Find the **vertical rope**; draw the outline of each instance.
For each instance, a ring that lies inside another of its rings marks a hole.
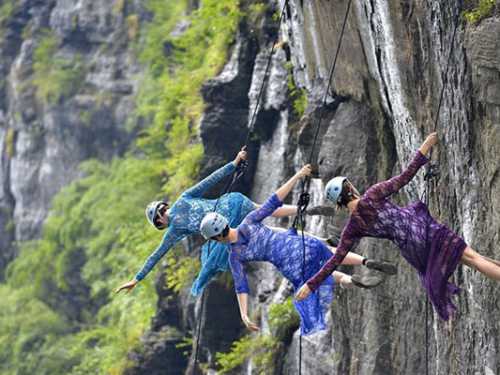
[[[278,31],[275,36],[272,46],[271,51],[268,58],[262,83],[260,88],[255,106],[252,115],[248,129],[246,138],[244,144],[247,145],[253,132],[255,124],[256,118],[257,113],[260,105],[260,101],[263,94],[264,88],[268,77],[273,55],[274,54],[277,42],[279,39],[279,32],[286,10],[288,4],[288,0],[285,0],[281,11],[280,16],[278,23]]]
[[[285,0],[280,16],[278,26],[278,31],[275,37],[273,44],[266,66],[265,72],[250,123],[244,145],[246,149],[255,124],[256,116],[260,103],[266,82],[268,78],[272,57],[275,51],[275,46],[279,36],[279,32],[288,2],[288,0]],[[199,354],[199,347],[201,335],[202,321],[206,300],[205,290],[202,291],[202,299],[196,334],[196,339],[194,363],[195,372],[196,372]],[[246,161],[241,161],[228,184],[226,186],[223,193],[216,201],[213,211],[215,213],[221,196],[228,192],[236,182],[238,180],[242,177],[248,164]],[[208,248],[208,253],[210,253],[212,242],[210,242]]]
[[[346,10],[336,51],[333,63],[329,73],[327,85],[325,91],[321,108],[309,157],[309,164],[311,164],[316,146],[323,115],[332,81],[344,35],[352,0],[349,0]],[[302,282],[305,283],[305,264],[306,260],[305,247],[305,240],[304,231],[306,223],[305,216],[305,211],[309,202],[310,177],[306,177],[302,183],[300,197],[297,206],[297,214],[292,225],[295,229],[300,222],[302,243],[302,271],[301,269]],[[300,331],[299,340],[299,368],[298,374],[302,375],[302,334]]]
[[[202,298],[201,303],[200,312],[197,330],[197,335],[195,349],[194,372],[195,371],[196,373],[198,359],[199,349],[200,340],[201,336],[202,320],[203,317],[206,300],[205,289],[202,293]]]
[[[444,92],[448,82],[448,76],[455,38],[459,26],[462,6],[463,6],[461,1],[459,7],[456,17],[454,28],[448,54],[444,76],[437,110],[433,128],[433,131],[436,132],[438,127],[440,115],[444,96]],[[429,297],[426,295],[425,306],[425,374],[429,375],[429,303]],[[424,204],[429,207],[431,184],[431,179],[436,176],[437,173],[434,166],[431,164],[427,169],[426,175],[424,177],[426,184],[424,190]],[[428,230],[426,236],[426,244],[428,244]],[[431,148],[429,159],[432,159],[432,150]]]

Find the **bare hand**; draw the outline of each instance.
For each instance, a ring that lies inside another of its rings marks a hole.
[[[115,293],[118,293],[123,290],[126,290],[126,293],[128,293],[136,286],[138,282],[135,279],[124,284],[115,290]]]
[[[237,167],[241,161],[247,159],[247,155],[246,146],[243,146],[241,150],[237,155],[234,161],[234,163]]]
[[[242,319],[246,327],[251,330],[256,332],[260,330],[258,326],[249,319],[248,316],[243,316]]]
[[[432,132],[434,133],[429,134],[424,143],[428,144],[429,146],[430,147],[431,147],[437,144],[439,140],[438,137],[437,132]]]
[[[301,168],[301,169],[298,173],[300,177],[310,176],[312,172],[312,166],[309,164],[308,164]]]
[[[436,132],[432,132],[434,133],[429,134],[419,149],[420,151],[423,155],[427,155],[431,148],[438,143],[439,140]]]
[[[301,301],[308,297],[311,294],[311,290],[307,284],[304,284],[298,291],[295,296],[297,300]]]

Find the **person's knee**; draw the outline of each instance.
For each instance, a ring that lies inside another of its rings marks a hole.
[[[473,268],[477,269],[478,265],[483,261],[483,258],[477,253],[469,248],[467,248],[463,255],[462,259],[465,264]]]

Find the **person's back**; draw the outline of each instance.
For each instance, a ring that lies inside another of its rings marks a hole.
[[[254,220],[259,212],[251,212],[237,228],[238,234],[238,241],[231,244],[231,257],[237,257],[238,261],[242,263],[253,261],[266,261],[272,263],[296,288],[308,277],[318,271],[322,265],[332,254],[322,242],[312,237],[304,236],[304,246],[301,237],[293,228],[286,231],[276,231],[266,226],[259,220]],[[271,210],[281,204],[276,197],[269,201],[269,208],[265,205],[262,210]]]

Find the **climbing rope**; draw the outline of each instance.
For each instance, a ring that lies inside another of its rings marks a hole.
[[[463,1],[461,0],[458,11],[456,16],[454,28],[448,54],[442,88],[441,89],[439,101],[433,128],[433,132],[436,132],[438,127],[441,109],[444,96],[444,92],[448,82],[448,74],[456,35],[460,21],[461,10],[463,7]],[[430,200],[431,180],[434,178],[439,176],[439,167],[437,163],[430,162],[428,167],[424,176],[425,184],[423,196],[425,205],[428,206]],[[429,375],[429,334],[428,330],[429,322],[429,311],[430,305],[428,296],[426,297],[425,306],[425,357],[426,369],[425,374]],[[430,160],[432,157],[432,148],[429,155]],[[426,236],[426,243],[428,243],[428,230]]]
[[[202,321],[206,302],[205,288],[202,293],[202,297],[199,317],[197,331],[196,329],[197,335],[196,339],[195,352],[194,364],[195,370],[198,360],[199,350],[199,346],[201,334]],[[230,191],[233,186],[243,175],[244,169],[247,166],[241,166],[241,161],[233,174],[233,176],[226,185],[221,196],[216,200],[214,207],[213,212],[216,212],[217,207],[221,197]],[[210,254],[210,249],[212,242],[210,240],[208,247],[208,254]]]
[[[296,230],[298,226],[300,226],[302,243],[302,281],[305,282],[305,263],[306,259],[305,250],[305,242],[304,229],[306,224],[305,213],[310,200],[310,196],[309,192],[310,186],[310,178],[308,175],[301,184],[301,191],[297,205],[297,214],[292,225]],[[338,44],[333,63],[329,73],[327,84],[323,98],[312,146],[309,157],[308,163],[311,164],[313,159],[322,119],[324,114],[324,108],[326,107],[328,95],[331,87],[332,81],[344,35],[352,0],[349,0],[346,10],[342,26]],[[302,335],[300,332],[299,339],[299,375],[302,375]]]
[[[264,88],[269,76],[269,71],[273,55],[275,51],[275,47],[279,37],[279,32],[289,0],[285,0],[280,16],[278,26],[278,32],[277,32],[268,58],[264,75],[250,123],[247,133],[243,148],[245,151],[248,147],[249,141],[254,129],[257,111],[258,111]],[[248,166],[248,162],[245,160],[241,160],[231,179],[224,189],[223,193],[216,201],[213,212],[216,212],[219,201],[222,196],[230,191],[235,183],[243,176]],[[196,331],[196,338],[194,362],[194,371],[196,371],[199,353],[199,347],[201,335],[202,322],[206,301],[205,290],[203,290],[202,295],[200,311],[198,323]],[[211,246],[212,242],[209,242],[208,249],[208,254],[210,254]]]
[[[288,4],[288,0],[285,0],[279,18],[277,31],[273,41],[272,46],[267,62],[263,79],[257,98],[257,99],[248,128],[246,139],[244,144],[247,146],[253,133],[257,114],[259,109],[260,101],[262,97],[264,90],[265,84],[268,78],[272,60],[279,38],[279,31],[285,15]]]

